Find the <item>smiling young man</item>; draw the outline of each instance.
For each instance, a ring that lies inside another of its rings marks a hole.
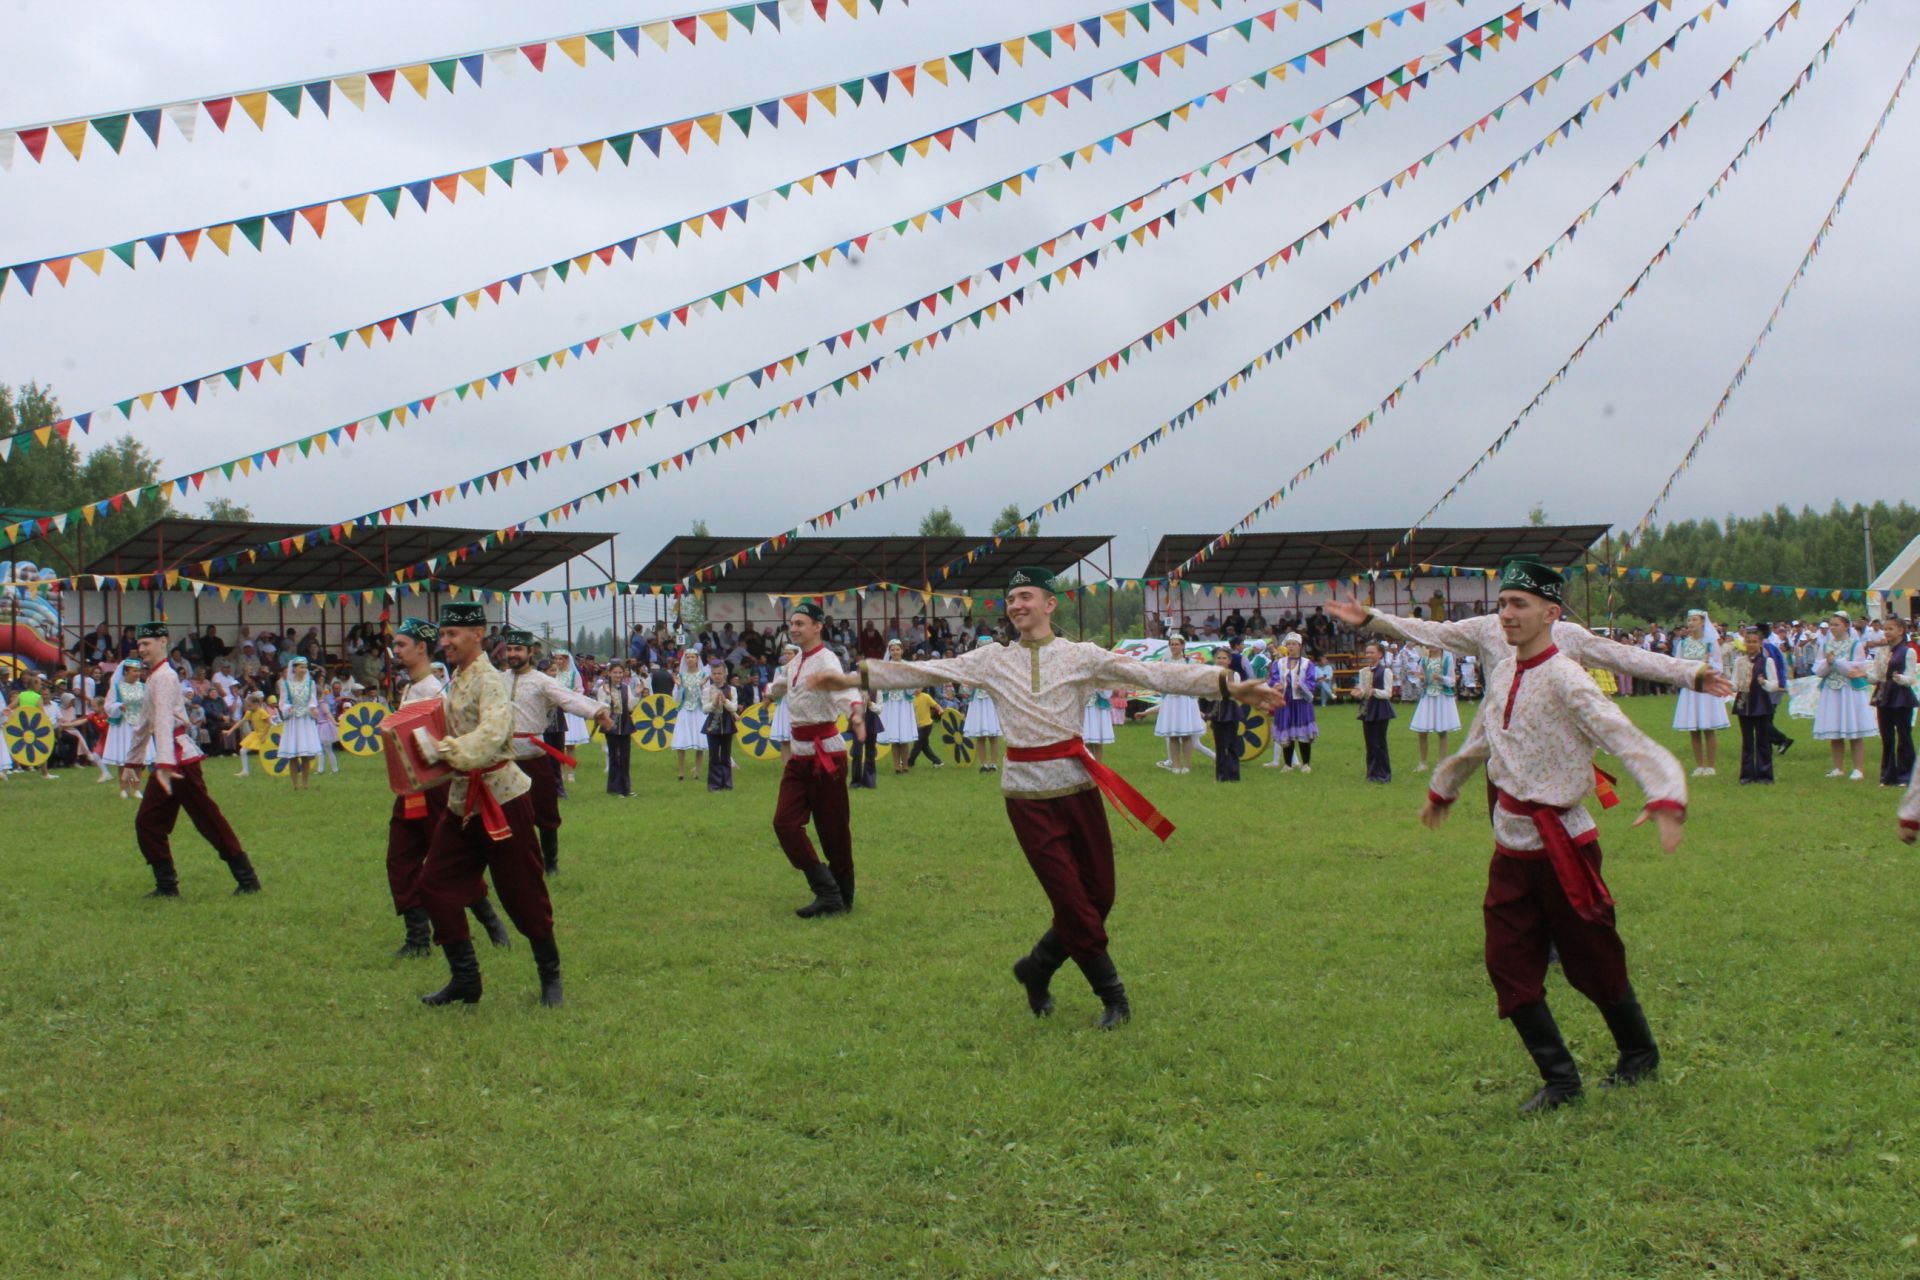
[[[815,897],[795,914],[806,919],[839,914],[851,909],[855,885],[848,794],[850,765],[837,720],[846,715],[857,743],[865,741],[868,731],[860,697],[847,691],[851,684],[830,682],[846,675],[837,657],[823,643],[824,610],[809,600],[793,607],[787,628],[794,648],[766,693],[768,700],[781,700],[789,721],[790,749],[782,773],[772,827],[791,865],[804,875]],[[811,820],[827,860],[823,864],[806,832]]]
[[[906,689],[954,681],[991,693],[1007,743],[1002,785],[1007,812],[1022,849],[1053,908],[1053,925],[1013,968],[1037,1017],[1051,1013],[1050,979],[1068,957],[1075,961],[1104,1005],[1099,1027],[1110,1030],[1130,1018],[1130,1004],[1110,956],[1104,923],[1116,896],[1112,846],[1102,793],[1165,840],[1174,828],[1137,791],[1091,756],[1080,737],[1085,700],[1094,689],[1117,687],[1237,700],[1270,712],[1281,703],[1281,695],[1258,682],[1234,679],[1221,668],[1171,663],[1146,664],[1114,654],[1097,645],[1056,638],[1051,624],[1057,601],[1051,574],[1041,568],[1016,569],[1008,583],[1005,613],[1019,635],[1014,645],[984,645],[956,658],[909,662],[862,662],[858,676],[827,677],[829,688]]]
[[[1633,1084],[1658,1068],[1659,1053],[1629,980],[1612,898],[1603,880],[1597,829],[1582,803],[1594,789],[1593,753],[1603,749],[1619,758],[1649,798],[1636,826],[1653,819],[1667,853],[1679,845],[1688,792],[1680,762],[1632,724],[1577,663],[1554,645],[1565,585],[1559,574],[1539,561],[1515,558],[1503,568],[1498,618],[1510,651],[1489,675],[1486,701],[1460,750],[1436,769],[1421,819],[1430,828],[1442,824],[1472,771],[1484,764],[1497,795],[1493,824],[1495,846],[1483,908],[1486,966],[1497,995],[1499,1016],[1511,1020],[1541,1074],[1544,1086],[1520,1108],[1526,1113],[1556,1107],[1581,1094],[1580,1075],[1544,999],[1550,944],[1557,947],[1566,980],[1600,1008],[1621,1052],[1607,1086]]]
[[[179,897],[178,877],[170,846],[170,835],[183,808],[196,829],[228,865],[236,883],[235,894],[259,893],[261,884],[246,852],[209,792],[201,771],[202,752],[194,738],[179,677],[168,660],[168,627],[164,622],[150,621],[136,627],[137,652],[148,674],[142,708],[129,739],[121,775],[123,789],[131,790],[151,743],[154,759],[135,819],[137,844],[154,873],[155,887],[149,898]]]

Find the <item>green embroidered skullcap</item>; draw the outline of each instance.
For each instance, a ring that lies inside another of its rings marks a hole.
[[[826,616],[821,606],[813,601],[802,601],[792,606],[792,613],[807,617],[817,623],[824,621]]]
[[[1031,566],[1016,568],[1008,580],[1007,588],[1008,592],[1020,587],[1034,587],[1051,594],[1057,594],[1053,582],[1053,575],[1047,569]]]
[[[503,641],[510,646],[531,647],[535,642],[535,637],[530,630],[514,627],[505,627],[501,634]]]
[[[137,638],[152,638],[167,639],[169,633],[167,624],[163,621],[148,621],[137,625],[135,633]]]
[[[423,618],[411,617],[404,620],[396,631],[396,636],[404,636],[428,646],[435,645],[439,636],[439,627],[434,623]]]
[[[1533,594],[1557,605],[1564,605],[1564,576],[1537,558],[1521,556],[1507,560],[1501,570],[1501,591],[1513,590]]]
[[[485,627],[487,623],[484,605],[476,601],[450,601],[442,605],[438,620],[438,627]]]

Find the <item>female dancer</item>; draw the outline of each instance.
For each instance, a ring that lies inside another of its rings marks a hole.
[[[312,765],[320,753],[320,742],[317,706],[319,692],[309,673],[308,659],[296,656],[289,665],[286,676],[279,682],[279,705],[282,724],[279,756],[288,762],[294,791],[309,790]]]
[[[680,782],[686,778],[686,756],[690,750],[694,755],[694,768],[697,775],[706,769],[707,738],[702,729],[705,716],[705,688],[708,678],[695,649],[689,647],[683,650],[675,684],[676,709],[672,745],[676,753]]]

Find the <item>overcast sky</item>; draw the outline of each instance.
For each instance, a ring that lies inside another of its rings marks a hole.
[[[48,384],[71,411],[93,407],[380,317],[698,212],[1262,11],[1266,5],[1209,2],[1176,23],[963,81],[739,139],[566,173],[357,227],[334,211],[326,236],[185,263],[178,256],[0,297],[0,381]],[[783,30],[549,68],[368,107],[212,129],[107,155],[96,137],[79,165],[57,147],[0,175],[0,261],[19,261],[311,202],[848,78],[1099,12],[1064,0],[917,0],[877,16],[790,19]],[[1621,0],[1546,9],[1537,32],[1265,176],[1248,191],[962,341],[884,373],[871,388],[786,419],[740,448],[575,518],[575,527],[614,532],[627,573],[697,518],[719,533],[766,534],[796,523],[1006,413],[1272,253],[1632,12]],[[1247,91],[1095,164],[1044,175],[1025,196],[872,250],[780,292],[310,461],[208,488],[270,518],[325,524],[497,466],[713,384],[1005,257],[1377,76],[1507,5],[1433,0],[1427,17],[1263,91]],[[1436,523],[1516,523],[1539,501],[1554,520],[1635,523],[1708,415],[1798,262],[1920,37],[1920,4],[1872,0],[1815,81],[1606,336]],[[626,323],[953,196],[1280,61],[1400,6],[1396,0],[1326,0],[1326,13],[1215,41],[1210,56],[1018,126],[996,120],[972,144],[755,214],[745,225],[617,265],[201,405],[136,417],[131,429],[177,473],[354,418]],[[1306,463],[1406,375],[1607,186],[1784,9],[1784,0],[1736,0],[1637,85],[1274,370],[1047,522],[1047,531],[1115,534],[1115,570],[1138,573],[1160,533],[1222,530]],[[1920,362],[1911,359],[1920,124],[1910,92],[1860,177],[1834,232],[1667,514],[1674,518],[1915,495]],[[1493,323],[1259,527],[1274,530],[1406,524],[1426,509],[1507,423],[1632,279],[1847,10],[1849,0],[1806,0],[1799,15]],[[847,534],[907,532],[940,504],[976,533],[1009,501],[1031,508],[1060,491],[1297,325],[1611,81],[1705,2],[1684,0],[1383,202],[1163,350],[840,527]],[[0,36],[16,54],[0,84],[0,126],[338,73],[682,11],[636,0],[535,7],[489,0],[308,6],[0,0]],[[808,372],[497,492],[433,511],[432,523],[496,528],[654,461],[879,352],[871,346],[809,362]]]

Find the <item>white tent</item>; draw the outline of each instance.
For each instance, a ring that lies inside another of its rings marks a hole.
[[[1871,592],[1880,593],[1910,592],[1904,600],[1891,602],[1894,608],[1908,616],[1914,613],[1914,596],[1920,593],[1920,536],[1916,538],[1894,557],[1870,585]],[[1869,595],[1869,609],[1871,616],[1878,618],[1884,616],[1890,602],[1881,595]]]

